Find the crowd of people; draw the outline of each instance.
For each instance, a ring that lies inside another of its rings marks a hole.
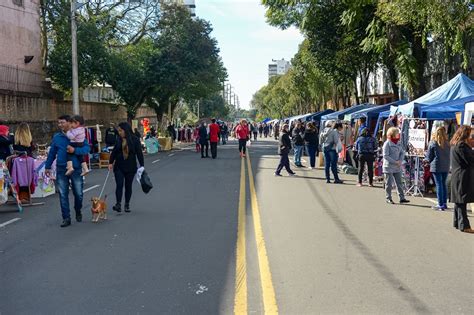
[[[459,128],[449,142],[445,127],[438,127],[432,136],[424,162],[428,164],[435,180],[438,203],[433,209],[442,211],[447,209],[448,192],[447,181],[448,173],[451,168],[451,192],[450,199],[454,206],[454,219],[453,226],[461,231],[473,234],[467,214],[467,204],[474,202],[474,128],[464,125]],[[342,149],[342,123],[328,120],[320,134],[312,121],[305,124],[298,120],[290,125],[286,123],[281,127],[282,133],[279,139],[278,152],[280,156],[280,161],[275,171],[274,176],[282,176],[281,172],[284,167],[291,177],[297,174],[290,168],[289,155],[293,149],[294,166],[299,167],[304,167],[301,162],[302,153],[305,149],[310,161],[309,169],[314,168],[316,157],[320,150],[323,154],[326,182],[331,183],[331,172],[337,185],[344,182],[338,177],[338,159]],[[402,166],[405,160],[406,153],[400,142],[400,130],[396,127],[390,127],[387,132],[387,138],[380,149],[383,159],[383,172],[386,203],[393,204],[392,191],[394,185],[397,190],[400,204],[411,202],[405,196],[405,189],[403,181]],[[358,163],[358,175],[357,186],[363,187],[363,175],[367,164],[368,182],[368,187],[374,187],[374,163],[379,147],[376,139],[370,133],[363,120],[358,131],[359,135],[354,145],[354,149]]]
[[[201,158],[217,158],[218,143],[226,144],[230,136],[238,140],[240,158],[246,157],[247,146],[252,139],[274,137],[278,138],[278,152],[280,160],[274,174],[280,177],[284,167],[290,176],[296,176],[290,165],[289,155],[293,151],[293,163],[297,168],[305,167],[302,163],[302,157],[305,153],[309,159],[308,169],[316,168],[316,159],[321,151],[324,161],[324,170],[327,183],[343,184],[339,176],[338,165],[339,155],[342,150],[342,123],[335,121],[327,121],[320,132],[314,122],[293,121],[290,125],[285,121],[280,128],[280,122],[274,124],[250,123],[244,119],[235,125],[212,119],[210,124],[202,122],[192,130],[189,125],[182,128],[181,136],[174,134],[175,128],[171,124],[168,129],[171,137],[186,142],[196,142],[196,152],[201,153]],[[474,202],[474,128],[467,126],[461,126],[449,142],[445,127],[438,127],[432,135],[424,162],[428,166],[436,184],[437,204],[433,209],[442,211],[447,209],[448,194],[447,179],[451,169],[451,181],[450,200],[454,205],[454,227],[464,232],[473,233],[467,214],[467,204]],[[84,132],[84,119],[80,116],[63,115],[58,118],[59,132],[54,135],[50,146],[46,163],[46,173],[50,174],[52,163],[56,160],[56,184],[58,190],[63,221],[61,227],[69,226],[71,222],[69,199],[69,188],[73,190],[75,217],[78,222],[82,222],[83,190],[84,177],[89,171],[84,159],[91,149]],[[362,120],[354,146],[358,163],[357,186],[362,187],[365,168],[367,167],[368,187],[374,187],[374,162],[379,151],[383,158],[383,172],[386,203],[393,204],[392,187],[396,187],[400,203],[408,203],[405,194],[402,169],[406,154],[400,142],[400,130],[396,127],[390,127],[387,132],[385,142],[380,146],[370,132]],[[137,129],[133,130],[126,121],[116,127],[112,123],[105,133],[105,145],[112,148],[108,167],[114,174],[116,184],[115,193],[116,200],[113,211],[122,212],[123,191],[125,190],[124,212],[131,212],[130,202],[132,194],[133,180],[138,169],[144,167],[144,158],[140,140],[141,136]],[[10,133],[8,126],[0,125],[0,160],[5,160],[16,152],[23,152],[29,156],[33,155],[35,148],[28,123],[21,123],[16,129],[14,134]]]

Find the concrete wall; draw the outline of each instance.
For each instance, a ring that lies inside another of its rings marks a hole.
[[[33,136],[35,142],[40,144],[49,142],[52,136],[57,130],[56,118],[63,114],[72,114],[72,103],[69,101],[58,101],[51,99],[23,96],[0,94],[0,123],[8,125],[13,131],[20,122],[27,122],[30,126]],[[84,116],[87,125],[103,124],[106,128],[110,122],[118,123],[126,120],[127,116],[124,108],[120,107],[115,112],[111,104],[99,103],[86,103],[84,102],[80,104],[80,113]],[[137,120],[145,117],[150,118],[152,124],[156,124],[156,115],[152,109],[145,107],[141,107],[137,114]]]
[[[16,5],[13,0],[0,0],[0,64],[14,66],[19,68],[37,73],[43,73],[41,58],[41,34],[39,4],[40,0],[23,0],[23,6]],[[24,63],[24,56],[34,56],[33,60],[27,64]]]

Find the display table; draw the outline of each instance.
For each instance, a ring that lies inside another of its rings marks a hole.
[[[158,140],[160,148],[164,151],[170,151],[172,148],[172,138],[170,137],[159,137]]]

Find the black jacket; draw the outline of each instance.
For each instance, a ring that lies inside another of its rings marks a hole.
[[[199,128],[199,143],[202,145],[204,145],[208,143],[208,137],[207,128],[203,126],[202,126],[200,127]]]
[[[280,137],[279,141],[278,154],[281,155],[288,155],[292,147],[291,144],[291,140],[288,133],[284,131]]]
[[[137,158],[139,163],[143,168],[144,164],[144,158],[141,146],[140,140],[132,134],[132,140],[133,144],[129,148],[129,152],[128,157],[125,161],[122,150],[122,142],[120,138],[116,143],[110,157],[109,163],[111,164],[115,162],[114,167],[114,171],[120,170],[124,173],[136,173],[137,169]]]
[[[474,153],[470,146],[465,143],[461,143],[451,148],[451,164],[452,168],[451,185],[451,202],[456,203],[469,203],[474,202]]]
[[[13,152],[11,152],[11,145],[13,144],[13,140],[12,137],[10,137],[0,136],[0,160],[4,160],[5,161],[8,156],[12,155]]]
[[[303,129],[299,128],[294,128],[292,132],[292,138],[294,145],[296,145],[300,146],[304,145],[303,134]]]
[[[306,145],[309,145],[319,147],[319,137],[317,131],[314,129],[306,129],[303,136],[304,141]]]

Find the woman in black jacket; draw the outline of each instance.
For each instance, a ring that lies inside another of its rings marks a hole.
[[[308,123],[304,132],[303,138],[305,143],[310,160],[310,168],[313,169],[315,168],[316,158],[317,154],[318,156],[319,139],[317,130],[315,126],[311,121],[310,123]]]
[[[474,231],[471,227],[467,214],[467,203],[474,203],[474,154],[470,142],[472,143],[474,136],[474,130],[469,126],[461,126],[454,135],[451,141],[452,148],[451,153],[451,164],[452,168],[451,187],[451,202],[455,203],[454,212],[454,227],[463,232],[470,233],[474,233]]]
[[[288,155],[291,149],[291,140],[289,134],[289,127],[286,123],[282,128],[282,134],[279,141],[278,153],[280,156],[280,162],[274,174],[276,176],[282,176],[280,173],[284,166],[289,175],[295,175],[295,173],[291,170]]]
[[[126,121],[119,124],[118,130],[119,138],[111,154],[109,162],[109,170],[113,170],[114,172],[116,184],[116,204],[113,208],[114,211],[121,212],[121,203],[124,183],[125,185],[125,212],[130,212],[130,201],[132,194],[132,187],[134,178],[137,171],[137,158],[141,168],[144,167],[144,159],[140,141],[133,133],[131,126]]]

